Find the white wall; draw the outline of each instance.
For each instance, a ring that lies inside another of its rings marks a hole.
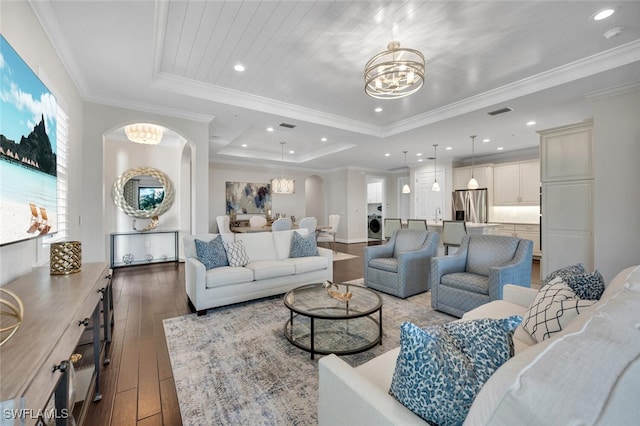
[[[305,182],[308,177],[314,175],[324,178],[323,176],[315,173],[296,170],[282,169],[282,167],[268,166],[251,166],[223,163],[210,163],[210,170],[209,185],[210,189],[208,227],[208,232],[217,231],[216,216],[225,215],[226,203],[225,189],[227,181],[233,182],[268,183],[274,178],[283,176],[295,179],[295,193],[290,195],[280,194],[272,194],[272,214],[283,213],[289,216],[293,215],[298,219],[307,215],[306,208],[306,195]],[[328,216],[324,217],[318,217],[318,224],[328,224]],[[244,218],[241,214],[237,218]]]
[[[81,209],[81,192],[83,145],[82,141],[83,117],[83,102],[73,83],[27,2],[23,1],[8,2],[0,1],[0,26],[2,34],[9,43],[52,92],[69,117],[69,147],[68,151],[69,165],[68,169],[69,183],[69,214],[71,218],[68,231],[69,239],[80,239],[80,228],[76,219]],[[41,248],[42,238],[0,247],[0,286],[30,271],[33,266],[49,262],[48,251]]]
[[[640,100],[640,82],[619,91],[601,93],[592,97],[594,116],[594,171],[595,175],[594,214],[594,250],[595,266],[603,275],[606,281],[610,280],[616,273],[628,266],[640,264]]]

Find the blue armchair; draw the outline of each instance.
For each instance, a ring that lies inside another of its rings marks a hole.
[[[464,313],[490,301],[502,299],[503,286],[508,283],[530,288],[531,276],[533,241],[513,237],[494,235],[467,235],[463,239],[455,255],[435,258],[431,260],[430,283],[432,308],[461,318]]]
[[[403,298],[429,290],[429,275],[431,258],[437,255],[438,233],[420,230],[401,229],[394,232],[388,241],[382,245],[365,247],[364,276],[365,286]]]

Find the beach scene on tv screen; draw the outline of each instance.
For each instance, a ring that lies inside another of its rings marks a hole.
[[[0,193],[0,245],[7,244],[54,233],[58,228],[57,187],[57,107],[55,97],[23,60],[2,35],[0,35],[0,76],[1,80],[0,105]]]

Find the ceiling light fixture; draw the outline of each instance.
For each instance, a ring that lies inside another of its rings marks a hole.
[[[432,186],[431,190],[435,192],[439,192],[440,191],[440,187],[437,181],[437,158],[436,153],[438,144],[433,144],[434,150],[434,182]]]
[[[411,190],[409,185],[408,184],[404,184],[402,191],[403,194],[407,194],[411,193]],[[405,167],[409,168],[407,164],[406,156],[408,151],[405,150],[404,152],[405,160]]]
[[[271,189],[272,193],[279,194],[293,194],[295,191],[295,181],[292,179],[284,178],[284,147],[285,141],[280,141],[282,154],[281,155],[282,167],[282,171],[281,178],[275,178],[271,180]]]
[[[532,126],[536,124],[536,122],[534,121],[529,121],[525,124],[528,126]]]
[[[397,99],[413,94],[421,88],[424,82],[425,60],[421,52],[413,49],[401,48],[399,41],[391,41],[388,45],[387,50],[376,55],[366,63],[364,74],[365,91],[369,96],[379,99]]]
[[[234,66],[234,70],[238,72],[242,72],[245,71],[245,67],[241,64],[237,64]]]
[[[133,142],[142,144],[155,145],[161,142],[163,135],[163,130],[158,126],[145,123],[139,123],[125,126],[124,130],[128,139]]]
[[[614,13],[614,9],[605,9],[598,12],[593,16],[593,20],[597,21],[605,19],[609,17]]]
[[[474,147],[475,143],[474,143],[476,135],[473,135],[469,137],[473,138],[472,139],[472,161],[471,174],[471,178],[468,183],[467,185],[467,189],[477,189],[479,185],[477,181],[474,177],[473,168],[474,170],[474,156],[475,158]]]

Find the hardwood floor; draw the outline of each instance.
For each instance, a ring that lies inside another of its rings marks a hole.
[[[109,355],[112,361],[101,370],[101,383],[102,401],[90,404],[84,424],[92,426],[166,425],[177,426],[182,424],[163,327],[162,320],[190,313],[184,288],[184,263],[176,269],[173,263],[116,269],[113,276],[113,285],[115,309],[115,323],[112,343]],[[359,257],[334,263],[334,281],[341,282],[363,277],[363,253],[367,243],[351,244],[336,243],[336,249]],[[537,277],[536,272],[536,262],[531,276]],[[371,241],[371,246],[380,243]],[[330,247],[321,242],[320,246]]]

